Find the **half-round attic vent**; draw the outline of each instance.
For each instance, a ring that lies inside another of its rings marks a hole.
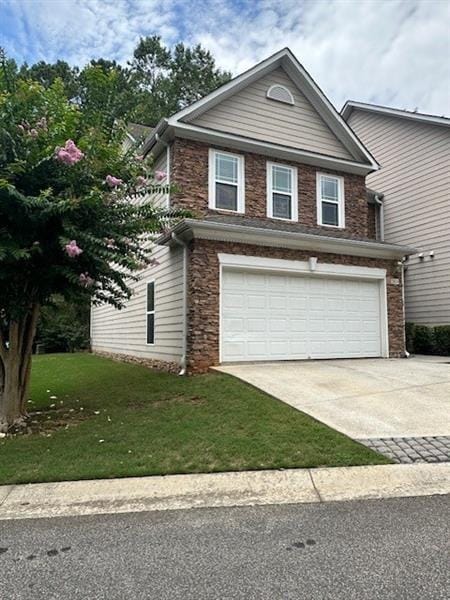
[[[294,103],[294,99],[289,89],[282,85],[275,84],[270,87],[267,92],[267,98],[277,101],[293,105]]]

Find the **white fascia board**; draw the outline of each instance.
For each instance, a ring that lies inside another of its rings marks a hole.
[[[381,114],[387,116],[396,117],[414,121],[428,123],[434,125],[440,125],[446,127],[450,127],[450,118],[411,112],[404,110],[369,104],[351,101],[347,101],[341,111],[342,117],[347,121],[354,109],[374,113]]]
[[[366,175],[374,171],[374,168],[366,163],[362,163],[325,155],[266,142],[262,142],[254,139],[184,123],[173,123],[169,122],[169,126],[174,135],[185,138],[204,142],[209,144],[266,155],[275,158],[294,161],[298,162],[360,175]]]
[[[143,147],[142,153],[144,156],[156,145],[160,142],[161,137],[166,130],[168,126],[168,120],[163,118],[159,121],[157,125],[152,131],[149,135],[144,142]]]
[[[292,232],[252,227],[250,226],[186,219],[179,225],[196,238],[225,242],[244,243],[274,247],[298,249],[320,252],[356,256],[387,259],[398,259],[416,253],[416,249],[410,247],[366,241],[324,236],[299,232]],[[158,243],[167,243],[168,241],[163,235]]]
[[[382,269],[373,267],[365,267],[317,262],[313,271],[308,261],[300,261],[285,259],[275,259],[271,258],[242,255],[219,253],[218,256],[219,262],[222,266],[230,268],[260,270],[267,270],[286,273],[299,273],[310,274],[316,276],[333,276],[383,280],[386,276],[386,269]]]

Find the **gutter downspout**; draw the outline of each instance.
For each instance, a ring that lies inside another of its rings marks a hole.
[[[406,321],[405,298],[405,270],[404,259],[400,262],[401,274],[402,298],[402,305],[403,321],[404,325],[403,330],[403,339],[405,354],[405,358],[409,358],[411,354],[407,351],[406,344]],[[374,199],[376,203],[379,207],[379,227],[380,241],[384,242],[384,205],[383,201],[384,197],[384,194],[375,194]]]
[[[376,203],[379,207],[379,229],[380,241],[384,242],[384,205],[383,201],[384,195],[382,194],[375,194],[374,199]]]
[[[404,342],[405,354],[405,358],[409,358],[410,354],[406,347],[406,320],[405,297],[405,263],[404,265],[405,258],[401,262],[401,275],[402,295],[403,317],[404,329],[403,327],[404,333]]]
[[[171,237],[177,244],[183,248],[183,300],[182,298],[183,306],[182,313],[183,317],[182,330],[182,347],[181,368],[179,374],[181,376],[186,374],[187,360],[187,282],[188,260],[188,246],[186,242],[178,237],[173,231]]]

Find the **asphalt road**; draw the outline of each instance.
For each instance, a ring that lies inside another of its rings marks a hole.
[[[429,600],[450,598],[450,496],[376,501],[194,510],[32,520],[0,521],[0,599],[5,600],[23,599],[106,600],[144,599],[165,600],[298,600],[368,600]]]

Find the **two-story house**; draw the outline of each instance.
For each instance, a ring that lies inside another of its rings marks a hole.
[[[423,325],[450,325],[450,119],[441,117],[348,101],[342,111],[342,115],[382,167],[367,176],[368,186],[379,193],[379,202],[373,205],[378,223],[379,236],[388,242],[400,244],[409,243],[419,250],[405,262],[405,301],[407,321]]]
[[[167,182],[176,185],[176,192],[153,199],[160,204],[186,208],[193,214],[159,237],[153,253],[159,264],[144,271],[126,308],[119,312],[108,305],[92,309],[92,350],[178,371],[200,372],[224,362],[404,356],[405,347],[401,259],[413,251],[409,248],[375,240],[372,200],[365,187],[365,177],[378,169],[378,164],[292,53],[284,49],[185,109],[159,123],[145,141],[144,152],[153,154],[156,168],[167,172]]]

